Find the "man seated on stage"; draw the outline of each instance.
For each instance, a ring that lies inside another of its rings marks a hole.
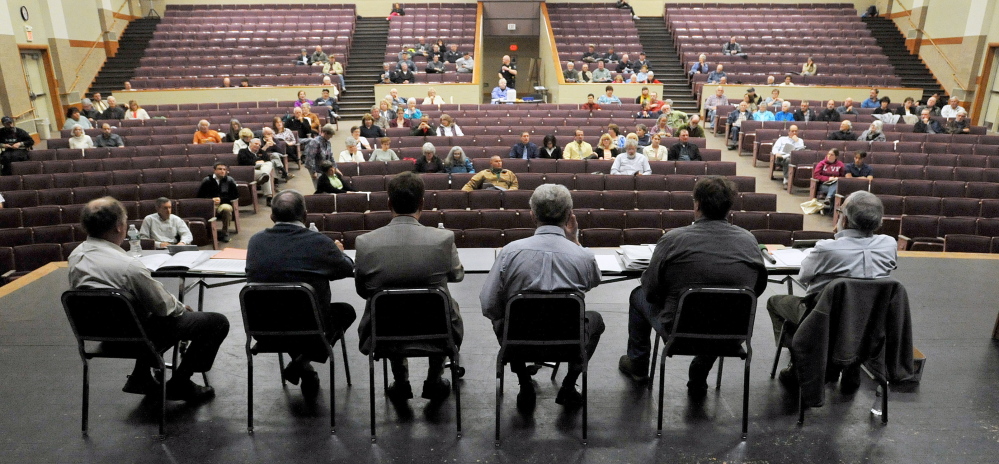
[[[243,166],[254,166],[254,178],[266,198],[267,206],[271,205],[273,193],[273,185],[270,181],[274,170],[274,164],[269,160],[270,156],[261,149],[262,145],[261,139],[254,138],[250,140],[247,148],[241,149],[237,155],[238,165]]]
[[[625,152],[616,156],[612,165],[610,172],[611,175],[651,175],[652,171],[647,158],[644,154],[638,153],[638,143],[633,139],[626,139],[624,146]]]
[[[755,237],[748,231],[728,222],[727,217],[737,194],[736,187],[732,181],[720,176],[707,176],[698,181],[693,190],[695,220],[694,224],[667,232],[657,243],[649,266],[641,278],[641,285],[633,290],[630,296],[627,353],[619,359],[619,370],[635,382],[648,381],[649,361],[651,346],[650,333],[654,328],[657,336],[667,336],[672,329],[680,293],[690,287],[708,286],[743,287],[752,288],[757,295],[762,294],[767,285],[767,274]],[[690,365],[689,371],[688,394],[693,399],[702,399],[707,393],[707,378],[716,356],[696,356]]]
[[[572,210],[573,204],[569,190],[562,185],[544,184],[535,189],[530,200],[530,206],[537,228],[533,236],[514,241],[500,251],[482,287],[479,297],[483,315],[490,319],[498,339],[502,339],[507,301],[519,293],[584,292],[600,284],[601,278],[593,253],[581,247],[578,241],[578,226]],[[575,388],[576,381],[582,372],[582,363],[572,363],[555,398],[556,403],[568,407],[577,407],[583,404],[583,397]],[[531,410],[536,402],[536,392],[530,369],[522,362],[511,363],[511,370],[518,375],[521,390],[517,397],[517,407],[522,410]],[[584,333],[585,347],[588,359],[592,357],[605,326],[600,313],[586,310]]]
[[[304,283],[310,285],[315,291],[327,339],[333,344],[357,318],[354,308],[347,303],[331,302],[330,281],[351,277],[354,272],[354,263],[343,251],[343,245],[322,234],[308,229],[305,225],[307,214],[304,196],[296,190],[284,190],[276,195],[272,204],[270,217],[275,226],[258,232],[251,237],[247,246],[246,279],[248,283]],[[319,377],[310,362],[326,363],[328,352],[323,344],[317,340],[301,341],[302,337],[294,337],[285,342],[262,336],[256,338],[262,349],[267,343],[279,343],[282,348],[287,348],[291,360],[281,373],[284,380],[296,385],[301,381],[302,394],[308,398],[315,398],[319,390]],[[281,312],[281,307],[272,309]]]
[[[101,127],[101,133],[94,140],[96,147],[124,147],[125,145],[123,139],[117,134],[113,133],[111,125],[107,123],[103,123]]]
[[[512,172],[502,168],[503,160],[499,155],[495,155],[490,158],[490,168],[481,171],[473,176],[462,188],[463,191],[470,191],[480,189],[514,190],[518,189],[518,181],[516,175]]]
[[[508,155],[509,158],[532,159],[538,157],[539,151],[539,147],[534,143],[530,141],[530,133],[526,131],[522,132],[520,141],[512,146]]]
[[[704,161],[699,153],[699,147],[689,142],[689,133],[687,129],[680,129],[678,133],[678,142],[669,147],[668,152],[667,160],[672,161]]]
[[[156,199],[156,213],[150,214],[144,218],[139,231],[141,239],[151,239],[155,241],[156,248],[165,248],[170,245],[185,245],[193,243],[193,236],[187,224],[180,218],[172,213],[172,201],[164,196]]]
[[[508,89],[506,79],[498,79],[498,85],[492,90],[491,95],[491,103],[500,103],[508,101],[508,94],[510,89]]]
[[[795,330],[806,312],[815,305],[818,296],[826,284],[839,277],[866,278],[886,278],[897,266],[897,243],[895,239],[887,235],[873,233],[881,226],[884,209],[881,200],[868,191],[861,190],[853,193],[843,202],[834,240],[820,240],[803,261],[797,279],[799,283],[807,287],[805,296],[785,295],[774,295],[768,299],[767,306],[773,325],[775,340],[779,346],[782,325],[787,322],[791,331]],[[841,389],[844,393],[852,393],[859,387],[860,379],[859,367],[843,373]],[[780,383],[797,392],[797,377],[790,362],[779,374]],[[827,377],[827,381],[836,381]]]
[[[173,369],[173,374],[166,386],[166,399],[193,402],[206,400],[215,397],[214,387],[197,385],[190,379],[195,372],[206,372],[211,369],[219,348],[229,331],[229,321],[223,314],[209,311],[194,311],[179,301],[151,276],[150,271],[138,260],[130,256],[119,246],[125,239],[128,231],[127,212],[120,202],[109,196],[87,202],[81,213],[81,224],[89,237],[68,256],[69,282],[71,288],[112,288],[129,291],[135,299],[140,316],[144,316],[142,322],[147,334],[161,346],[168,346],[179,340],[186,340],[191,342],[183,356],[181,364]],[[157,394],[161,386],[149,371],[154,366],[145,358],[136,359],[134,368],[123,388],[124,393]]]
[[[214,166],[214,173],[203,180],[199,188],[197,198],[209,198],[213,200],[215,205],[217,218],[221,220],[222,226],[217,239],[222,242],[229,242],[228,231],[234,214],[232,201],[239,199],[239,193],[235,180],[228,175],[228,166],[224,163],[217,162]]]
[[[387,185],[388,204],[393,216],[389,224],[358,237],[356,241],[356,260],[355,289],[360,297],[368,299],[380,290],[390,288],[438,288],[449,294],[447,283],[463,281],[464,269],[459,259],[453,232],[424,226],[418,222],[423,206],[425,187],[422,178],[417,174],[406,172],[393,177]],[[450,381],[442,378],[445,356],[431,356],[421,397],[437,402],[448,397],[451,388]],[[408,363],[404,352],[388,358],[391,365],[394,381],[385,394],[392,400],[398,402],[414,398],[409,379]],[[366,355],[371,351],[371,321],[369,304],[359,324],[360,351]],[[463,323],[457,303],[452,299],[451,327],[456,347],[460,347],[463,337]],[[418,344],[412,348],[421,348],[426,345]]]
[[[193,144],[216,143],[222,143],[222,137],[218,132],[210,128],[210,123],[204,119],[198,122],[198,129],[194,134],[192,142]]]
[[[788,129],[788,135],[779,137],[774,143],[772,149],[772,154],[775,158],[775,163],[781,166],[784,175],[783,184],[786,185],[790,177],[788,170],[788,165],[791,151],[801,150],[805,148],[804,141],[798,135],[799,128],[795,125],[791,125]]]
[[[584,130],[577,129],[574,133],[574,140],[568,143],[563,150],[563,159],[572,160],[584,160],[588,158],[594,153],[591,144],[584,141]]]

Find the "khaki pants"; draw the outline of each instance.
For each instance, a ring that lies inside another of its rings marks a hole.
[[[233,208],[231,204],[220,203],[216,208],[216,217],[222,221],[221,235],[228,235],[230,224],[232,220],[233,216]]]
[[[779,349],[781,328],[785,321],[790,323],[790,330],[796,329],[807,310],[807,304],[804,297],[789,295],[774,295],[767,300],[767,309],[772,321],[775,341]]]
[[[265,196],[270,198],[273,194],[273,176],[274,164],[270,162],[256,164],[254,173],[258,186]],[[270,176],[266,182],[260,182],[264,175]]]

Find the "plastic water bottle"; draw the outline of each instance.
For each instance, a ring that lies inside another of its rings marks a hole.
[[[139,233],[134,224],[130,225],[128,230],[127,235],[129,242],[129,255],[136,257],[140,257],[142,254],[141,241],[139,235]]]
[[[444,223],[438,223],[437,228],[440,229],[445,229]]]
[[[319,230],[315,224],[314,222],[310,222],[309,226],[309,230],[316,232],[319,232]]]

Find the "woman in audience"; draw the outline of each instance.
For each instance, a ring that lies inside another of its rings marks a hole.
[[[337,158],[337,163],[342,163],[357,162],[355,163],[365,162],[363,155],[358,149],[358,143],[354,138],[348,137],[345,142],[346,149],[340,152]]]
[[[365,138],[361,136],[361,128],[358,126],[352,126],[350,130],[350,134],[351,138],[355,141],[357,146],[359,150],[364,149],[370,150],[371,146],[370,142]]]
[[[666,160],[668,155],[668,148],[660,144],[662,136],[657,132],[651,136],[651,144],[643,149],[643,153],[649,161],[653,161]]]
[[[458,146],[456,146],[451,149],[443,162],[444,167],[446,172],[451,173],[475,173],[475,171],[471,160],[466,155],[463,149]]]
[[[379,109],[380,119],[385,119],[385,126],[378,125],[383,128],[387,129],[389,122],[396,118],[396,111],[391,109],[392,105],[391,101],[384,99],[379,102]]]
[[[748,94],[744,94],[744,100],[742,101],[746,102],[749,107],[748,110],[751,112],[755,112],[758,107],[757,102],[747,93]]]
[[[299,91],[297,95],[297,99],[295,102],[295,107],[299,107],[303,106],[301,105],[306,103],[311,104],[310,100],[307,99],[306,95],[306,91],[302,90],[300,91]]]
[[[300,108],[301,108],[303,115],[309,122],[310,128],[310,133],[318,135],[320,132],[320,119],[318,115],[311,112],[311,104],[307,102],[301,104]]]
[[[225,134],[223,141],[229,143],[233,143],[239,140],[239,134],[243,127],[238,119],[232,118],[229,124],[229,130]]]
[[[92,138],[84,133],[83,127],[79,124],[75,124],[72,129],[72,136],[69,140],[69,148],[74,149],[81,149],[94,148],[94,144]]]
[[[802,67],[801,76],[811,76],[817,74],[817,66],[814,62],[812,57],[809,57],[806,62]]]
[[[411,128],[411,120],[406,118],[403,110],[396,111],[396,117],[390,121],[390,127],[395,128]]]
[[[603,134],[600,138],[598,145],[594,150],[594,154],[589,158],[592,159],[613,160],[619,153],[617,146],[613,142],[611,135],[607,134]]]
[[[391,140],[389,137],[382,137],[379,139],[380,147],[373,150],[369,158],[369,161],[381,161],[385,162],[392,161],[398,161],[399,159],[395,151],[390,148]]]
[[[651,99],[650,92],[648,87],[642,87],[641,92],[639,96],[635,98],[635,104],[643,104],[648,103]]]
[[[447,45],[443,38],[438,38],[435,43],[439,48],[442,54],[447,50]],[[442,56],[441,62],[442,61],[444,61]]]
[[[272,127],[274,130],[275,138],[284,141],[288,148],[287,153],[290,160],[299,160],[299,142],[296,133],[285,126],[283,120],[279,117],[274,117],[272,123]]]
[[[63,126],[63,130],[71,130],[74,126],[79,125],[84,129],[91,129],[93,127],[87,118],[81,116],[81,113],[79,109],[75,107],[69,107],[67,110],[66,121]]]
[[[914,124],[916,120],[918,120],[919,116],[915,102],[914,97],[906,97],[903,103],[903,107],[899,111],[899,115],[903,117],[899,122],[903,122],[911,124]],[[904,120],[908,117],[911,117],[910,120]]]
[[[416,173],[442,173],[446,172],[442,160],[436,156],[436,150],[433,144],[428,142],[423,145],[422,150],[423,156],[416,161],[413,172]]]
[[[439,96],[434,88],[428,89],[427,97],[425,97],[422,103],[424,105],[438,105],[445,104],[445,101]]]
[[[608,135],[612,140],[617,148],[623,148],[625,140],[625,136],[621,135],[620,129],[618,125],[612,123],[608,125],[607,132]]]
[[[347,183],[343,181],[340,171],[335,167],[334,163],[328,160],[325,160],[320,163],[320,170],[322,174],[318,178],[315,194],[337,194],[355,191]]]
[[[879,107],[872,112],[877,115],[882,114],[895,114],[890,108],[889,110],[889,105],[891,102],[890,98],[887,95],[879,100]]]
[[[416,99],[411,97],[407,101],[407,106],[403,113],[404,118],[408,120],[418,120],[422,118],[422,112],[417,106]]]
[[[883,122],[879,120],[874,120],[867,131],[866,129],[857,140],[861,141],[870,142],[877,141],[881,142],[886,141],[886,137],[882,130],[883,126]]]
[[[253,131],[248,128],[243,128],[238,132],[239,137],[233,144],[232,150],[233,154],[238,154],[241,150],[249,147],[249,143],[253,138]]]
[[[616,74],[613,79],[612,83],[626,83],[622,74]]]
[[[139,120],[151,119],[146,110],[140,107],[136,100],[129,100],[129,110],[125,114],[125,119],[141,119]]]
[[[462,136],[464,135],[460,127],[455,124],[453,118],[447,114],[443,114],[440,119],[440,123],[436,129],[437,136]]]
[[[405,16],[405,12],[400,3],[394,3],[391,11],[387,19],[391,19],[392,17],[399,16]]]
[[[670,127],[669,124],[668,116],[662,114],[657,120],[657,124],[653,131],[653,133],[659,134],[662,137],[671,137],[673,133],[673,128]]]
[[[556,138],[552,133],[544,137],[542,146],[538,155],[539,158],[557,159],[562,159],[563,157],[562,151],[557,142]]]
[[[840,153],[838,149],[833,148],[829,150],[824,160],[821,161],[814,166],[812,177],[821,182],[816,198],[828,201],[835,196],[838,185],[838,178],[845,174],[845,165],[838,158]]]
[[[360,136],[366,138],[379,138],[387,136],[382,128],[375,124],[374,117],[369,112],[362,117],[362,125],[359,130]]]

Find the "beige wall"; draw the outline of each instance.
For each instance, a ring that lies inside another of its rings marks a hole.
[[[393,3],[407,3],[403,1],[378,0],[366,0],[368,1],[354,3],[357,14],[363,16],[387,16],[391,10]],[[153,7],[162,15],[166,5],[173,4],[201,4],[206,3],[205,0],[152,0]],[[212,0],[211,4],[272,4],[281,3],[273,0]],[[305,4],[330,4],[331,0],[297,0],[288,3]],[[476,3],[468,0],[435,0],[434,3]],[[339,3],[334,0],[332,3]]]
[[[416,98],[418,103],[421,103],[423,98],[427,96],[427,90],[431,87],[435,89],[438,95],[448,104],[474,104],[481,103],[481,93],[477,84],[408,84],[398,85],[376,84],[374,92],[376,100],[381,100],[384,96],[388,95],[391,89],[395,88],[399,90],[399,95],[405,98]]]

